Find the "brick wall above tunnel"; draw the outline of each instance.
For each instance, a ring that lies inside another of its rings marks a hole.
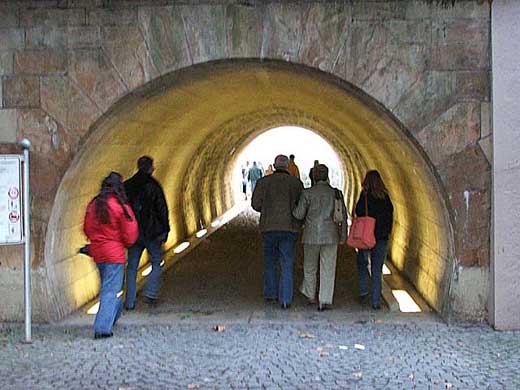
[[[46,229],[58,186],[69,165],[88,138],[90,129],[119,99],[152,80],[160,86],[160,77],[184,67],[209,61],[236,58],[275,59],[316,68],[352,83],[378,101],[399,119],[421,147],[434,168],[445,193],[453,224],[455,247],[454,262],[459,281],[476,268],[486,276],[489,265],[491,131],[489,121],[489,4],[481,1],[456,2],[455,6],[446,8],[423,1],[328,2],[312,1],[284,3],[258,1],[250,4],[235,2],[166,1],[160,7],[147,0],[114,1],[109,8],[102,7],[104,2],[64,1],[31,1],[5,2],[0,5],[0,135],[0,142],[12,142],[27,136],[33,141],[32,187],[34,191],[31,200],[34,240],[33,267],[41,267]],[[470,281],[463,293],[456,282],[452,285],[453,310],[463,317],[484,318],[488,291],[485,283]],[[8,256],[2,247],[2,266],[20,270],[21,258]],[[415,271],[402,269],[412,277]]]

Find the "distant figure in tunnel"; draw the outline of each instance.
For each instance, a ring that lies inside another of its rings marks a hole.
[[[289,158],[290,158],[288,168],[288,172],[293,176],[299,179],[300,179],[300,174],[299,169],[295,162],[295,155],[293,154],[291,154]]]
[[[263,177],[263,172],[261,168],[258,165],[256,161],[254,161],[252,166],[249,168],[248,175],[248,180],[251,184],[251,192],[253,193],[255,189],[258,180]]]
[[[304,230],[302,240],[304,247],[304,278],[300,290],[307,298],[310,304],[315,304],[318,264],[320,272],[319,291],[319,297],[318,311],[330,309],[333,301],[338,243],[344,244],[347,237],[347,213],[342,192],[328,184],[328,167],[322,164],[314,167],[314,175],[316,182],[314,186],[303,191],[297,206],[292,213],[298,220],[304,220]],[[340,216],[335,222],[335,208],[336,198],[341,202]]]
[[[117,297],[123,286],[125,255],[125,249],[134,243],[138,236],[138,226],[134,215],[126,197],[121,175],[113,171],[103,180],[99,194],[91,201],[87,207],[84,223],[84,231],[90,242],[88,253],[95,260],[101,280],[99,307],[94,324],[94,334],[96,339],[112,336],[112,329],[120,316],[123,306],[122,298]]]
[[[316,181],[314,177],[314,173],[316,168],[319,164],[319,160],[315,160],[314,163],[313,167],[310,169],[309,174],[309,178],[311,182],[311,186],[314,186],[316,183]]]
[[[259,226],[263,236],[264,244],[264,299],[268,302],[280,301],[282,309],[289,309],[293,299],[293,274],[295,251],[295,245],[301,224],[292,214],[292,210],[297,204],[303,188],[301,181],[289,174],[288,169],[289,162],[286,155],[277,155],[274,164],[275,172],[271,175],[261,178],[258,182],[252,196],[252,208],[261,213]],[[280,283],[278,289],[277,264],[279,258],[281,269]]]
[[[125,187],[139,226],[139,236],[136,242],[128,251],[126,302],[127,311],[135,309],[136,293],[136,281],[139,261],[145,248],[148,252],[150,262],[152,266],[152,270],[148,276],[143,291],[143,300],[149,304],[155,304],[159,294],[160,284],[162,252],[162,244],[167,240],[170,229],[168,208],[162,187],[156,179],[151,176],[154,170],[152,157],[142,156],[137,161],[138,172],[125,182]]]
[[[362,183],[362,193],[356,205],[355,212],[356,216],[362,216],[366,214],[365,199],[368,210],[368,215],[376,219],[375,230],[376,245],[371,250],[358,250],[357,257],[357,262],[359,281],[359,297],[361,302],[364,302],[368,296],[369,292],[368,282],[369,278],[368,267],[368,259],[369,253],[371,260],[371,286],[370,291],[372,308],[375,310],[380,310],[381,300],[382,278],[382,268],[387,256],[388,248],[388,242],[393,223],[393,206],[389,196],[388,191],[378,171],[371,169],[366,175]]]

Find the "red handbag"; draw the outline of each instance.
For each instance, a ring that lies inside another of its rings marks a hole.
[[[376,241],[374,233],[376,221],[375,218],[368,216],[368,206],[367,195],[365,191],[365,216],[358,217],[354,217],[350,228],[349,233],[347,240],[347,245],[353,248],[360,249],[370,249],[374,247],[376,243]],[[353,211],[352,215],[356,214]]]

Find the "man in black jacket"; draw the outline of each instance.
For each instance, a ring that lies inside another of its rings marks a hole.
[[[153,158],[146,156],[142,156],[137,160],[138,172],[124,183],[126,192],[139,226],[139,237],[135,244],[128,249],[128,260],[126,276],[126,310],[134,310],[136,298],[136,280],[139,261],[143,251],[147,249],[152,270],[148,276],[143,292],[145,302],[152,304],[156,302],[159,294],[162,256],[162,243],[166,241],[170,230],[169,224],[167,203],[161,186],[157,180],[152,177],[153,168]]]

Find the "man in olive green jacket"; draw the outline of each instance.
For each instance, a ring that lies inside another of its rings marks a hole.
[[[261,213],[259,226],[264,240],[264,299],[269,302],[278,299],[283,310],[289,308],[293,298],[293,269],[295,253],[295,245],[301,224],[292,214],[292,210],[298,202],[303,186],[300,180],[289,174],[288,169],[289,159],[284,155],[278,155],[275,160],[274,166],[276,170],[273,174],[265,176],[258,181],[252,196],[252,208]],[[280,262],[281,274],[280,281],[280,288],[278,292],[277,264],[279,258]]]
[[[294,217],[304,221],[304,230],[302,240],[304,247],[304,278],[300,290],[308,299],[311,304],[315,302],[317,278],[318,260],[320,265],[320,279],[319,302],[318,310],[322,311],[331,307],[333,297],[338,243],[343,244],[347,237],[347,213],[342,192],[328,185],[328,168],[322,164],[318,164],[313,171],[316,182],[314,186],[303,191],[297,206],[293,212]],[[338,195],[341,202],[342,223],[334,223],[334,214],[335,200]]]

